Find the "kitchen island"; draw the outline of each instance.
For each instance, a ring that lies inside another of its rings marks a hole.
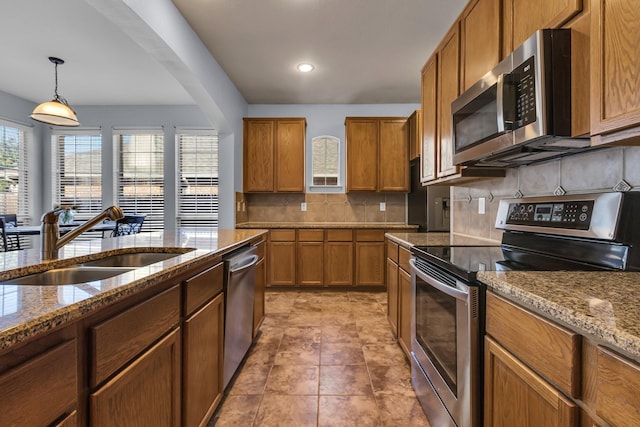
[[[149,425],[197,425],[209,418],[221,400],[222,347],[224,304],[222,255],[248,244],[264,247],[265,230],[185,229],[71,243],[60,250],[58,259],[42,262],[36,249],[1,254],[2,271],[0,329],[0,425],[112,425],[121,421]],[[106,257],[140,252],[145,254],[168,253],[173,256],[162,261],[135,268],[110,278],[72,285],[21,285],[13,283],[12,278],[97,261]]]

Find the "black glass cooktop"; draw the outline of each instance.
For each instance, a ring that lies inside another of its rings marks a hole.
[[[600,267],[545,255],[519,250],[504,245],[502,246],[416,246],[411,249],[415,257],[429,262],[467,281],[475,280],[476,273],[482,271],[586,271],[603,269]]]

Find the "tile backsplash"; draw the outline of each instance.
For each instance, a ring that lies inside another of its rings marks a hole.
[[[236,193],[236,203],[240,197],[246,205],[246,217],[236,209],[236,222],[286,222],[321,223],[328,222],[337,223],[371,223],[375,222],[402,223],[406,222],[406,195],[390,193],[327,194],[246,194]],[[380,203],[385,203],[385,211],[380,211]],[[302,211],[301,203],[306,203],[306,211]]]
[[[611,147],[566,157],[554,161],[507,170],[507,177],[474,183],[463,186],[452,187],[452,230],[457,233],[500,241],[502,232],[494,228],[500,198],[514,198],[518,190],[525,197],[545,196],[552,195],[559,186],[568,194],[615,191],[614,187],[623,181],[631,187],[631,191],[640,190],[640,147]],[[486,214],[478,214],[479,198],[486,198]]]

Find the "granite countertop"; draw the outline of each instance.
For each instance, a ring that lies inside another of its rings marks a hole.
[[[450,245],[461,246],[490,246],[494,245],[499,246],[501,242],[468,236],[453,234],[455,233],[442,232],[408,233],[396,233],[392,232],[384,234],[389,239],[402,246],[409,248],[413,246],[446,246]]]
[[[385,229],[389,230],[394,229],[417,229],[418,225],[413,225],[401,223],[382,223],[378,222],[372,223],[356,223],[334,222],[308,223],[298,222],[248,222],[236,224],[236,228],[241,229],[252,229],[256,228],[261,229],[286,228],[354,228],[377,229]]]
[[[42,332],[47,331],[83,316],[101,307],[176,276],[219,255],[239,247],[267,232],[264,230],[195,229],[183,228],[104,239],[97,239],[71,243],[61,249],[57,260],[41,261],[39,249],[34,249],[0,253],[0,281],[35,273],[54,268],[63,267],[120,253],[139,252],[177,252],[177,256],[161,262],[138,268],[126,273],[107,279],[81,284],[57,286],[48,285],[42,286],[30,285],[0,284],[0,351]]]
[[[477,278],[487,285],[489,289],[545,317],[559,322],[584,335],[592,338],[597,342],[625,354],[640,363],[640,273],[634,272],[479,272]]]

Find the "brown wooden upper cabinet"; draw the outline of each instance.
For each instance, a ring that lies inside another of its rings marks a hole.
[[[244,192],[305,192],[305,160],[306,118],[243,118],[243,174]]]
[[[407,117],[391,117],[387,118],[375,117],[347,117],[345,122],[346,130],[347,164],[347,191],[409,192],[409,151]]]
[[[407,123],[408,129],[408,134],[410,150],[410,154],[409,158],[412,160],[421,156],[422,136],[422,110],[415,110],[408,119]]]
[[[438,53],[436,52],[427,62],[422,69],[421,84],[422,133],[421,166],[421,182],[425,183],[437,179],[436,171],[437,127],[437,88],[438,66]]]
[[[543,28],[557,28],[562,26],[581,11],[583,7],[583,1],[590,1],[588,0],[543,0],[533,1],[503,0],[503,17],[504,21],[503,26],[504,30],[503,43],[504,46],[503,57],[510,53],[513,49],[521,44],[533,34],[537,30]],[[632,1],[625,1],[631,4]]]
[[[631,0],[610,1],[604,0],[593,0],[591,4],[591,122],[592,146],[614,142],[622,142],[636,145],[640,143],[640,9],[637,1]]]
[[[494,67],[501,60],[501,25],[500,16],[501,0],[471,0],[463,12],[460,20],[461,30],[461,67],[462,91],[466,90]]]
[[[423,183],[453,175],[458,174],[461,168],[453,164],[453,146],[451,124],[451,102],[460,95],[460,52],[459,21],[457,21],[446,36],[432,57],[427,61],[422,71],[422,97],[423,127],[421,179]]]

